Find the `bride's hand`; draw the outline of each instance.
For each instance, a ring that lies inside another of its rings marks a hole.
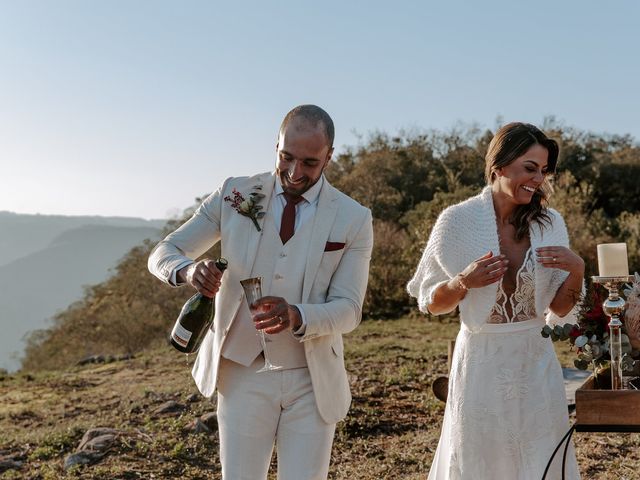
[[[458,276],[458,281],[465,289],[478,288],[484,287],[501,279],[507,270],[508,264],[508,260],[505,255],[493,256],[493,252],[488,252],[487,254],[475,260],[464,269]]]
[[[559,246],[548,246],[544,247],[536,248],[537,261],[545,267],[550,268],[555,268],[567,271],[568,273],[584,274],[584,268],[585,268],[583,259],[567,247]]]

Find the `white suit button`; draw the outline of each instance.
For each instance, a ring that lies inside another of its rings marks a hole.
[[[281,252],[279,256],[281,257],[279,258],[283,258],[287,256],[286,253],[282,252]]]
[[[279,274],[275,274],[274,278],[277,280],[283,279],[284,278],[283,276]]]

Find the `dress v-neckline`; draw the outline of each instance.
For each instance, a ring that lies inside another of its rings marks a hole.
[[[516,310],[514,302],[515,297],[521,287],[521,280],[523,269],[526,268],[527,263],[531,254],[531,246],[529,246],[525,252],[522,262],[515,275],[515,284],[513,292],[509,295],[505,292],[503,284],[504,276],[499,283],[498,288],[498,292],[496,301],[496,305],[499,309],[501,314],[505,319],[507,323],[513,323],[516,315],[515,314]],[[507,303],[510,308],[510,315],[507,309]]]

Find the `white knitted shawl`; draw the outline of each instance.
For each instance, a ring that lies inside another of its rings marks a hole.
[[[427,312],[427,307],[433,300],[433,295],[437,287],[465,269],[471,262],[491,251],[495,256],[500,253],[495,210],[493,204],[491,186],[486,186],[480,194],[458,204],[448,207],[441,213],[432,230],[426,247],[414,276],[407,286],[408,293],[417,299],[420,311]],[[535,281],[535,307],[538,318],[547,314],[546,323],[575,323],[577,307],[561,319],[547,310],[558,289],[568,276],[568,272],[558,269],[547,268],[536,262],[534,267]],[[486,322],[496,302],[498,281],[481,288],[470,289],[459,305],[461,321],[471,330],[477,332]],[[564,221],[559,213],[553,209],[547,209],[552,224],[542,227],[534,221],[530,228],[530,237],[532,250],[542,246],[569,246],[567,231]]]

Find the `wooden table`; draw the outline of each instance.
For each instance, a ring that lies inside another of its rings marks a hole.
[[[575,393],[576,421],[562,439],[555,449],[546,467],[542,480],[545,480],[547,473],[554,458],[559,449],[564,445],[562,473],[562,480],[565,476],[566,456],[571,437],[574,431],[583,432],[602,432],[635,433],[640,432],[640,390],[610,390],[611,383],[609,371],[607,370],[598,377],[597,385],[592,374]]]

